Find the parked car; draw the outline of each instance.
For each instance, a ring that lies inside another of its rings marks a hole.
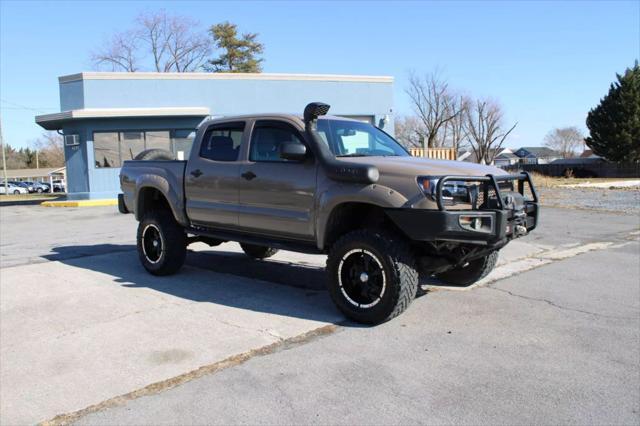
[[[188,161],[176,160],[171,152],[155,149],[144,151],[133,161],[125,161],[120,174],[119,210],[123,213],[133,212],[138,221],[137,248],[142,266],[153,275],[175,274],[184,263],[188,243],[200,241],[213,246],[226,241],[238,241],[247,255],[256,259],[267,259],[280,249],[327,254],[327,285],[333,301],[344,314],[355,321],[374,324],[391,319],[406,309],[417,293],[419,272],[433,276],[450,285],[467,286],[485,277],[496,265],[499,250],[513,239],[526,235],[538,225],[538,199],[529,174],[508,175],[497,167],[413,157],[390,136],[370,124],[344,118],[325,116],[330,105],[314,102],[306,107],[303,115],[264,114],[207,120],[199,127]]]
[[[47,192],[49,189],[49,187],[41,182],[37,182],[25,181],[24,183],[30,186],[33,189],[29,191],[31,192],[40,193]]]
[[[5,186],[4,182],[0,184],[0,194],[16,194],[14,195],[23,194],[28,194],[28,190],[24,187],[15,185],[9,182],[5,188]]]
[[[54,192],[64,192],[65,190],[65,181],[63,180],[53,180],[53,188]]]
[[[26,189],[28,193],[30,193],[34,192],[34,189],[32,184],[31,186],[28,182],[20,181],[9,181],[9,184],[16,186],[22,187]]]

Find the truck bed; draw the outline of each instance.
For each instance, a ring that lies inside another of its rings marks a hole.
[[[167,197],[177,202],[176,206],[182,206],[184,209],[184,179],[187,161],[183,160],[129,160],[124,162],[120,174],[120,181],[126,207],[130,211],[134,211],[135,196],[137,183],[143,178],[147,183],[152,182],[156,188],[167,194]]]

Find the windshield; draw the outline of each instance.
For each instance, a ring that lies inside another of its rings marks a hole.
[[[409,155],[403,147],[390,136],[370,124],[362,122],[342,120],[322,119],[317,121],[317,130],[320,135],[336,157],[375,156],[407,156]]]

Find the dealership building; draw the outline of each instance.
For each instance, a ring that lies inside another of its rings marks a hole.
[[[306,104],[312,101],[321,101],[331,105],[331,114],[367,121],[393,134],[393,78],[385,76],[275,74],[193,73],[122,73],[85,72],[59,77],[60,112],[37,116],[36,123],[47,130],[55,130],[64,135],[67,188],[71,198],[114,198],[119,190],[118,176],[122,162],[149,148],[161,148],[173,151],[178,158],[187,158],[197,126],[206,118],[233,115],[272,112],[280,112],[301,114]]]

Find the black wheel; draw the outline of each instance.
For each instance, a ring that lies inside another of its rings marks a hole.
[[[187,237],[183,229],[175,220],[170,212],[160,211],[151,211],[145,215],[143,219],[139,224],[137,234],[137,248],[139,257],[141,262],[147,271],[154,275],[169,275],[178,271],[184,263],[186,255]]]
[[[335,304],[346,316],[358,322],[369,324],[377,324],[390,320],[404,311],[415,297],[418,286],[418,274],[415,263],[415,259],[406,240],[398,235],[376,230],[357,230],[342,236],[332,247],[327,260],[328,290]]]
[[[42,193],[43,191],[43,189],[41,188],[37,188],[36,192],[38,193]]]
[[[15,195],[19,195],[20,193],[20,191],[18,190],[14,190],[13,194]]]
[[[485,256],[471,261],[464,266],[443,272],[435,275],[437,278],[448,284],[459,286],[467,286],[472,284],[487,276],[493,269],[497,263],[498,255],[498,251],[496,250]]]
[[[256,259],[264,259],[270,257],[274,255],[278,252],[278,249],[273,248],[269,247],[250,244],[241,243],[240,245],[246,255]]]
[[[160,149],[148,149],[141,152],[135,156],[134,160],[145,160],[149,161],[154,160],[174,160],[176,159],[175,155],[171,152],[166,150]]]

